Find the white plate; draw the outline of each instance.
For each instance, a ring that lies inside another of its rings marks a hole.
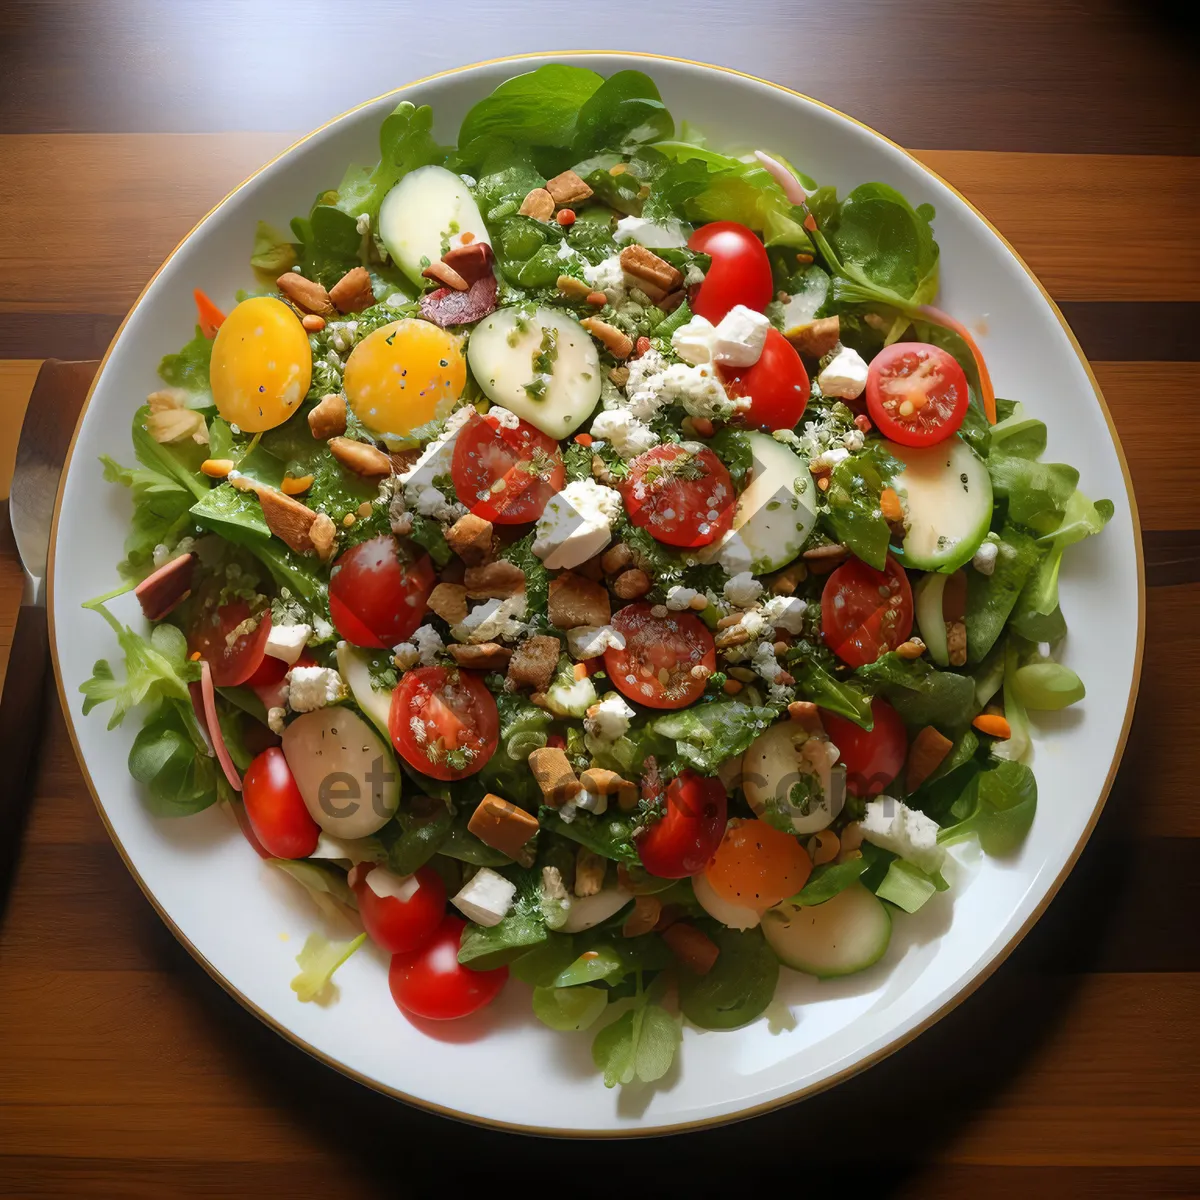
[[[110,734],[100,713],[82,718],[79,687],[97,658],[116,654],[115,640],[101,618],[80,611],[80,602],[112,586],[129,515],[129,497],[101,479],[100,453],[129,463],[131,412],[155,386],[157,361],[185,341],[194,323],[193,287],[220,300],[253,283],[247,256],[260,217],[280,227],[340,178],[347,163],[374,160],[380,121],[401,97],[433,105],[439,139],[452,142],[465,111],[504,79],[550,59],[505,60],[469,67],[408,86],[336,119],[268,165],[209,214],[177,249],[142,295],[110,350],[81,423],[61,496],[53,561],[51,607],[59,684],[81,763],[117,848],[164,920],[220,983],[279,1032],[346,1074],[427,1107],[479,1121],[549,1133],[642,1134],[696,1126],[761,1110],[829,1085],[899,1047],[980,983],[1040,914],[1077,856],[1100,811],[1124,744],[1140,666],[1143,614],[1140,539],[1128,474],[1107,411],[1075,341],[1041,287],[1007,245],[957,193],[899,148],[858,123],[812,100],[751,77],[677,60],[597,53],[572,59],[605,74],[633,66],[652,73],[672,113],[703,129],[716,147],[775,149],[812,176],[845,191],[860,182],[881,180],[936,208],[944,309],[987,332],[980,339],[999,395],[1021,399],[1049,425],[1049,457],[1077,465],[1085,492],[1114,499],[1117,513],[1103,534],[1071,550],[1062,582],[1062,602],[1071,628],[1064,659],[1085,678],[1089,695],[1081,707],[1038,721],[1035,764],[1041,799],[1032,832],[1020,853],[1007,861],[985,860],[915,917],[898,916],[891,948],[881,966],[844,981],[821,983],[784,971],[779,994],[799,1018],[794,1030],[772,1034],[765,1019],[730,1034],[687,1029],[675,1069],[654,1089],[606,1091],[590,1063],[590,1034],[563,1036],[541,1026],[530,1014],[527,989],[512,981],[499,1002],[478,1017],[440,1028],[416,1029],[391,1004],[384,955],[360,950],[337,975],[340,997],[328,1008],[299,1003],[289,987],[296,952],[317,920],[305,896],[255,857],[228,817],[216,810],[174,823],[148,817],[125,767],[136,719]],[[136,628],[141,622],[131,596],[113,606]]]

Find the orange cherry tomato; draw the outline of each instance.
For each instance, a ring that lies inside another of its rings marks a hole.
[[[811,860],[796,838],[758,819],[729,821],[720,845],[705,869],[706,880],[721,897],[731,902],[763,912],[798,892],[806,883],[812,868]]]

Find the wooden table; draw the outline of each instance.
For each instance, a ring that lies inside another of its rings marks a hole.
[[[615,3],[594,7],[462,0],[452,8],[384,2],[259,4],[232,0],[10,3],[0,13],[0,457],[6,477],[25,401],[42,357],[97,358],[149,274],[208,205],[294,136],[343,108],[414,77],[499,53],[597,43],[720,61],[817,95],[909,146],[973,200],[1014,243],[1062,306],[1092,360],[1125,443],[1140,502],[1148,562],[1148,635],[1141,701],[1122,771],[1091,844],[1043,920],[995,977],[928,1034],[868,1073],[793,1110],[672,1141],[621,1145],[540,1144],[463,1127],[396,1105],[313,1063],[260,1025],[204,974],[155,917],[104,834],[56,713],[42,755],[39,788],[8,919],[0,935],[0,1194],[37,1196],[422,1194],[500,1180],[571,1195],[642,1187],[657,1179],[707,1193],[786,1169],[799,1187],[878,1188],[912,1196],[1176,1196],[1200,1194],[1200,806],[1195,793],[1200,582],[1199,343],[1200,122],[1194,98],[1195,54],[1164,6],[1058,5],[1029,0],[886,2],[756,0],[735,6]],[[14,562],[0,562],[0,641],[7,645],[21,583]]]

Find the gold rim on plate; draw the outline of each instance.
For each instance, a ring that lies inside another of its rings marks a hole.
[[[48,604],[50,648],[59,696],[73,750],[102,822],[125,865],[160,918],[205,971],[239,1003],[286,1040],[324,1064],[371,1089],[441,1116],[504,1131],[570,1138],[626,1138],[688,1132],[761,1115],[826,1090],[872,1066],[908,1044],[981,986],[1007,958],[1045,911],[1086,846],[1108,798],[1128,737],[1140,681],[1144,646],[1146,595],[1140,520],[1127,460],[1116,428],[1096,378],[1072,330],[1044,286],[1003,234],[960,191],[903,147],[862,122],[814,98],[787,87],[738,70],[674,56],[635,51],[573,50],[521,54],[485,60],[426,76],[365,101],[328,120],[266,162],[204,214],[174,248],[151,277],[120,324],[102,359],[79,416],[65,461],[54,506],[48,573]],[[345,117],[410,88],[491,65],[579,56],[609,56],[672,62],[744,78],[815,105],[868,132],[897,151],[956,196],[1005,247],[1036,286],[1072,346],[1088,378],[1117,453],[1134,529],[1138,601],[1136,649],[1133,674],[1120,735],[1099,797],[1087,825],[1063,867],[1024,923],[980,970],[925,1019],[853,1065],[780,1098],[705,1119],[653,1126],[600,1130],[553,1129],[506,1122],[451,1109],[388,1086],[327,1055],[261,1009],[224,977],[183,933],[144,882],[109,821],[80,748],[59,662],[55,623],[55,571],[62,500],[80,429],[108,360],[126,325],[155,281],[187,240],[243,187],[287,155]]]

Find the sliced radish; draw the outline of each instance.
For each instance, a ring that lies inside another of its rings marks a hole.
[[[209,662],[201,659],[201,685],[204,710],[208,732],[216,754],[227,780],[235,792],[242,792],[242,780],[230,755],[221,731],[215,703],[216,698]]]

